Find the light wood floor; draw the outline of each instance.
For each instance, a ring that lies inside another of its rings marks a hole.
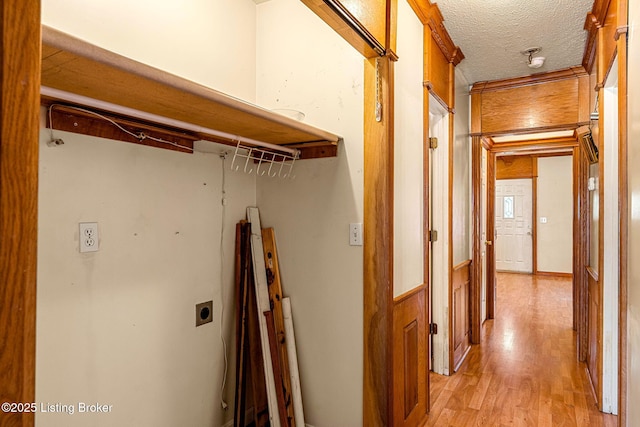
[[[431,410],[426,426],[580,426],[617,426],[617,417],[600,413],[597,409],[585,371],[585,365],[576,360],[575,334],[572,330],[572,292],[570,279],[502,273],[498,275],[496,319],[484,322],[482,344],[473,347],[457,373],[449,377],[431,374]]]

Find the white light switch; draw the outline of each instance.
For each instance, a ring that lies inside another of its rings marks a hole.
[[[349,226],[349,244],[352,246],[362,246],[363,244],[362,227],[362,223],[351,223]]]
[[[545,224],[547,223],[547,217],[540,217],[540,223]]]

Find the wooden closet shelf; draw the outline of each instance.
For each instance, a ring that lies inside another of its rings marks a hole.
[[[339,136],[296,120],[254,105],[212,89],[111,52],[46,26],[42,26],[42,86],[108,103],[232,135],[273,144],[290,146],[303,150],[303,158],[325,157],[328,151],[335,155],[337,143],[341,140]],[[45,105],[55,102],[55,98],[48,96],[42,98]],[[233,139],[221,138],[219,142],[234,144]],[[307,144],[311,150],[304,149]]]

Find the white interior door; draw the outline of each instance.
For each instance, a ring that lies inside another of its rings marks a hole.
[[[430,113],[429,128],[430,136],[438,138],[438,147],[430,152],[431,167],[430,196],[431,194],[430,210],[431,230],[437,231],[438,236],[435,242],[431,242],[431,321],[438,325],[438,333],[432,336],[432,343],[433,355],[432,368],[433,372],[443,375],[450,375],[449,356],[449,274],[450,270],[449,257],[449,204],[449,168],[450,164],[449,155],[449,117],[448,113],[435,98],[430,95],[429,105]]]
[[[496,247],[496,270],[532,273],[532,179],[527,179],[496,180],[496,203],[495,210],[496,214],[495,223],[496,237],[495,241]]]
[[[481,299],[481,322],[485,321],[487,317],[487,305],[486,301],[487,295],[487,290],[486,286],[487,282],[486,277],[486,246],[485,242],[487,241],[486,229],[487,217],[487,158],[488,154],[486,149],[483,146],[482,151],[481,174],[481,202],[480,217],[481,243],[481,258],[480,263],[481,271],[480,275],[481,279],[481,287],[480,291]]]

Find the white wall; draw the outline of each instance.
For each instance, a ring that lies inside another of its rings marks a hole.
[[[344,137],[337,158],[298,161],[295,165],[295,180],[259,179],[257,183],[257,199],[264,227],[275,227],[284,289],[292,302],[306,422],[317,427],[356,427],[362,424],[363,344],[363,248],[349,246],[348,223],[363,222],[363,90],[364,58],[298,0],[272,0],[258,5],[257,102],[269,108],[293,108],[306,113],[305,121],[327,129]],[[283,26],[283,16],[288,22]]]
[[[469,84],[461,71],[456,69],[455,78],[455,104],[454,125],[453,156],[453,184],[452,195],[453,199],[452,226],[452,239],[453,267],[471,258],[471,182],[470,178],[471,166],[470,114],[470,105]]]
[[[603,285],[603,344],[602,373],[602,389],[603,411],[609,413],[618,414],[618,342],[619,286],[619,250],[620,238],[619,217],[618,152],[619,148],[618,139],[618,62],[616,58],[612,67],[605,85],[603,104],[604,108],[604,147],[603,152],[605,192],[603,199],[604,203],[603,233],[604,237],[603,248],[604,263],[601,278]]]
[[[572,156],[563,156],[559,157],[538,157],[537,204],[537,233],[537,271],[560,273],[572,273],[573,267],[572,261],[573,245],[573,177]],[[540,217],[547,217],[547,223],[540,223]]]
[[[226,184],[227,197],[223,267],[220,254],[222,161],[217,154],[187,154],[56,131],[55,135],[64,139],[64,146],[50,148],[45,145],[51,134],[46,129],[41,134],[39,204],[36,401],[46,403],[76,404],[86,402],[113,405],[111,414],[81,414],[37,413],[37,426],[98,426],[135,425],[139,426],[222,425],[230,415],[223,412],[220,403],[224,363],[220,332],[222,303],[225,307],[224,326],[227,343],[230,347],[233,328],[233,281],[234,223],[243,216],[246,206],[255,203],[255,178],[241,174],[227,173]],[[78,222],[99,222],[100,252],[81,254],[78,250]],[[213,323],[195,328],[195,304],[213,299]],[[225,399],[233,401],[233,370],[231,366]]]
[[[253,0],[191,0],[187,1],[123,0],[96,0],[88,2],[83,0],[42,0],[42,23],[117,53],[251,102],[255,100],[255,4]]]
[[[221,161],[216,154],[188,155],[65,134],[66,144],[58,150],[42,149],[41,197],[39,254],[37,396],[39,401],[60,402],[95,399],[114,404],[114,412],[107,418],[68,418],[38,414],[38,425],[179,425],[221,425],[232,417],[232,411],[222,412],[220,398],[224,355],[220,338],[220,313],[222,297],[226,302],[224,328],[230,350],[233,324],[233,269],[226,270],[220,282],[220,207]],[[42,23],[115,52],[251,102],[256,100],[256,4],[251,0],[191,0],[188,5],[177,1],[113,1],[43,0]],[[255,204],[255,178],[229,173],[224,263],[232,266],[234,223],[245,216],[245,206]],[[78,221],[99,221],[105,247],[94,256],[76,253]],[[214,299],[214,323],[194,329],[195,303]],[[225,398],[233,406],[234,358],[231,351]],[[95,174],[87,160],[95,161]]]
[[[398,296],[424,283],[424,257],[423,238],[424,234],[423,219],[424,212],[423,139],[423,117],[421,113],[423,106],[423,26],[407,2],[401,0],[398,4],[398,21],[397,52],[400,59],[395,65],[395,104],[394,203],[394,296]]]
[[[627,334],[628,338],[627,397],[627,425],[632,426],[640,423],[640,406],[635,403],[640,401],[640,360],[637,356],[640,352],[640,285],[640,265],[637,261],[640,257],[640,169],[636,165],[640,164],[640,146],[637,142],[640,138],[640,77],[640,22],[640,4],[632,0],[629,4],[628,86],[628,131],[629,199],[629,217],[628,290]]]

